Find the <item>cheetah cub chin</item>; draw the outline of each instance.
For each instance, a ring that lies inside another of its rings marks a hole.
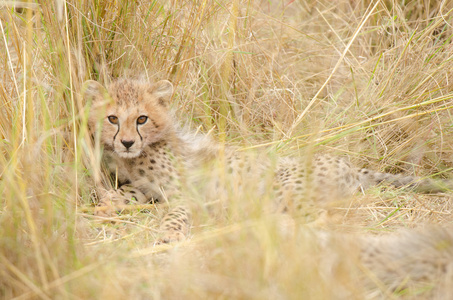
[[[189,209],[194,199],[206,202],[222,199],[228,202],[232,201],[231,191],[241,191],[246,195],[250,189],[256,190],[255,196],[259,198],[254,204],[262,205],[264,210],[278,213],[300,211],[306,209],[308,204],[317,204],[335,201],[351,195],[359,189],[385,182],[398,187],[407,186],[424,192],[441,191],[452,186],[450,182],[440,186],[432,180],[404,177],[355,168],[344,158],[327,156],[301,157],[277,157],[264,154],[248,153],[230,148],[219,147],[207,137],[194,134],[180,129],[169,108],[169,100],[173,92],[172,84],[165,80],[154,83],[143,81],[122,79],[112,83],[106,88],[94,81],[87,82],[86,99],[90,105],[89,126],[95,141],[103,146],[103,158],[108,170],[119,184],[119,188],[115,190],[100,189],[99,206],[108,207],[108,211],[99,209],[95,212],[100,215],[113,213],[120,207],[133,201],[137,203],[147,203],[157,201],[170,203],[170,209],[161,221],[162,238],[158,242],[168,242],[181,240],[188,234],[190,226],[190,214]],[[260,200],[267,197],[273,199],[269,204]]]

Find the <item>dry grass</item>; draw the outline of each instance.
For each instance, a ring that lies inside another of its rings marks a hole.
[[[115,218],[115,223],[105,224],[90,214],[90,205],[93,182],[99,179],[98,167],[89,164],[100,152],[90,149],[82,93],[83,82],[89,78],[104,82],[120,76],[142,76],[152,79],[169,78],[177,88],[174,98],[174,106],[191,127],[207,132],[212,130],[216,138],[247,148],[271,148],[285,156],[314,151],[348,155],[357,165],[385,171],[448,178],[452,167],[452,85],[453,55],[452,3],[448,1],[177,1],[72,1],[37,1],[29,4],[16,1],[24,10],[13,9],[13,1],[0,2],[1,40],[0,99],[0,297],[24,299],[147,299],[216,298],[261,299],[265,298],[302,299],[356,298],[395,297],[378,284],[369,290],[356,284],[355,254],[344,246],[333,247],[331,256],[345,258],[327,279],[318,269],[325,263],[325,251],[319,252],[315,236],[301,228],[299,235],[290,240],[281,233],[271,218],[259,214],[217,223],[209,219],[194,227],[192,239],[179,245],[154,246],[157,208],[151,207],[147,214],[134,211]],[[419,195],[402,191],[374,189],[354,198],[351,203],[332,208],[328,228],[336,232],[392,231],[397,228],[433,223],[445,225],[451,223],[452,200],[450,195]]]

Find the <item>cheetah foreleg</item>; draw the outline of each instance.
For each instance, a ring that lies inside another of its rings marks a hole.
[[[156,241],[156,244],[167,243],[184,240],[188,234],[190,230],[190,213],[189,209],[185,206],[177,206],[169,211],[163,218],[161,222],[160,229],[162,233],[162,237]]]
[[[124,210],[124,206],[132,203],[136,203],[140,204],[147,203],[147,197],[139,190],[131,185],[127,184],[122,186],[116,190],[112,189],[108,190],[100,190],[100,198],[95,209],[95,215],[102,216],[110,216],[120,212]]]

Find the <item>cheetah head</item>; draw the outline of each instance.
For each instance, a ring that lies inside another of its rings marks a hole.
[[[173,86],[169,81],[163,80],[153,84],[148,82],[123,79],[111,83],[107,89],[95,81],[87,81],[85,97],[91,105],[89,119],[89,126],[93,135],[99,134],[98,138],[106,150],[110,150],[123,158],[133,158],[139,156],[144,148],[149,145],[161,141],[170,132],[172,123],[168,108],[168,103],[173,91]]]

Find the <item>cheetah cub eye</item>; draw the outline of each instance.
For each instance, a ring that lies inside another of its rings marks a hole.
[[[117,117],[113,115],[109,115],[111,116],[108,116],[108,119],[110,123],[115,125],[118,124],[118,120],[119,121]]]
[[[146,123],[148,119],[148,117],[146,116],[140,116],[137,120],[137,124],[141,125]]]

